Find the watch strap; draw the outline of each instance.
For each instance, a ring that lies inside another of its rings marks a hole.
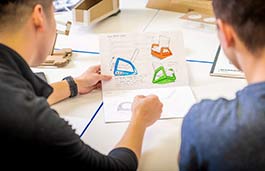
[[[62,79],[65,80],[66,80],[69,85],[70,91],[70,97],[69,95],[70,98],[74,97],[78,95],[78,89],[77,85],[72,76],[68,76]]]

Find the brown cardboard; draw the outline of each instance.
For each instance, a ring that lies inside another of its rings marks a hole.
[[[91,15],[90,19],[92,20],[96,20],[95,19],[100,17],[106,14],[106,12],[109,12],[113,10],[114,8],[112,3],[114,3],[110,0],[106,0],[104,1],[103,1],[97,5],[97,8],[91,8]]]
[[[213,16],[212,1],[210,0],[149,0],[146,6],[148,8],[152,8],[165,10],[174,11],[178,12],[185,13],[193,11]]]
[[[59,50],[55,50],[53,54],[54,55],[50,55],[46,58],[45,62],[42,63],[41,66],[48,66],[63,67],[67,65],[71,60],[72,56],[72,49],[68,48],[66,48]]]
[[[88,24],[92,24],[102,20],[107,17],[118,12],[119,12],[119,0],[84,0],[77,4],[73,11],[74,21],[80,23]]]

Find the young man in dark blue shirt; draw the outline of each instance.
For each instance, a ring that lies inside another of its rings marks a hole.
[[[67,122],[59,117],[58,113],[50,108],[49,104],[53,104],[66,98],[73,97],[79,94],[83,94],[88,93],[99,86],[101,80],[110,80],[111,76],[100,75],[100,67],[96,66],[89,69],[79,77],[72,78],[53,84],[53,88],[35,75],[32,72],[29,66],[36,66],[43,62],[52,47],[56,31],[56,26],[53,11],[52,0],[0,0],[0,7],[0,105],[0,135],[1,167],[10,170],[42,170],[46,169],[51,170],[62,170],[66,169],[81,170],[136,170],[138,165],[138,160],[141,155],[141,150],[145,129],[159,119],[162,111],[162,105],[157,97],[152,95],[148,96],[137,96],[132,106],[132,118],[126,132],[117,145],[108,155],[103,155],[84,143]]]
[[[265,5],[264,0],[213,0],[213,6],[217,21],[218,35],[223,49],[229,59],[234,65],[245,73],[246,79],[249,85],[237,93],[235,99],[229,100],[221,98],[217,100],[204,100],[192,107],[183,122],[182,131],[182,139],[179,158],[179,163],[180,171],[264,171],[265,169],[265,78]]]

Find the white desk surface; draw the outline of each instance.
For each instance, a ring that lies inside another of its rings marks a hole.
[[[76,50],[95,52],[99,52],[98,34],[102,33],[125,32],[140,32],[151,31],[174,30],[180,30],[183,32],[187,57],[187,60],[196,60],[209,62],[213,61],[216,50],[219,43],[214,29],[200,29],[193,27],[186,27],[178,18],[182,14],[171,12],[144,8],[147,0],[121,0],[121,13],[104,21],[92,26],[73,25],[71,32],[69,37],[63,36],[59,36],[56,46],[58,48],[64,48],[69,47]],[[177,158],[181,137],[181,129],[182,119],[172,119],[168,120],[160,120],[148,129],[145,135],[143,146],[143,152],[139,167],[139,171],[169,171],[178,170]],[[246,84],[246,80],[210,77],[209,74],[211,63],[190,62],[187,62],[190,74],[190,85],[198,102],[204,98],[214,99],[220,97],[233,98],[236,91],[242,89]],[[101,91],[97,90],[90,94],[76,97],[76,98],[66,100],[51,107],[58,111],[62,117],[66,117],[74,127],[78,129],[79,134],[90,120],[102,102]],[[86,131],[82,138],[88,144],[102,153],[107,154],[115,145],[119,140],[127,127],[128,123],[117,123],[105,124],[103,111],[100,110],[91,124]],[[65,76],[69,75],[76,76],[81,74],[87,68],[92,65],[100,64],[100,56],[86,53],[75,53],[70,64],[63,68],[31,68],[35,71],[43,71],[47,76],[49,82],[59,81]],[[62,14],[55,16],[59,20],[71,20],[71,14]]]

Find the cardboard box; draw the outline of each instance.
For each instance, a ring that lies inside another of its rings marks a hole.
[[[193,11],[196,12],[213,16],[214,15],[212,5],[212,1],[210,0],[149,0],[146,6],[148,8],[152,8],[165,10],[174,11],[178,12],[185,13]]]
[[[84,0],[77,4],[73,10],[73,21],[77,23],[82,23],[87,25],[96,23],[106,18],[119,12],[120,11],[119,6],[119,0]]]

